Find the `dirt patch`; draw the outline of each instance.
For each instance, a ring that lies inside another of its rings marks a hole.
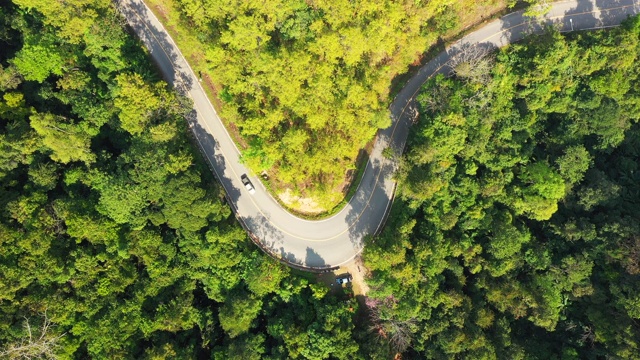
[[[351,282],[343,286],[352,290],[354,296],[360,300],[365,298],[370,289],[365,280],[369,275],[368,271],[364,266],[361,259],[358,256],[357,258],[344,265],[341,266],[333,272],[323,273],[317,275],[317,281],[324,283],[331,288],[334,293],[338,293],[341,287],[335,281],[338,276],[342,276],[348,274],[352,276]]]
[[[159,5],[151,6],[152,10],[155,9],[154,13],[162,20],[163,24],[165,24],[167,23],[168,15],[164,5],[162,4],[157,4]]]
[[[356,297],[360,295],[366,296],[370,289],[365,280],[369,273],[367,269],[364,266],[360,257],[356,257],[355,259],[336,270],[334,274],[340,274],[349,273],[353,277],[352,282],[352,286],[354,294]]]
[[[295,195],[290,189],[286,189],[285,191],[278,194],[278,197],[285,205],[302,213],[311,215],[320,214],[326,212],[327,210],[319,205],[314,199],[310,198],[305,198]]]
[[[494,15],[503,11],[507,8],[507,2],[503,0],[497,0],[499,1],[485,2],[475,2],[477,1],[469,2],[465,2],[458,13],[460,21],[461,27],[460,27],[463,31],[475,26],[484,21],[493,17]],[[460,29],[456,29],[456,33],[460,33]],[[451,36],[455,34],[447,34]]]

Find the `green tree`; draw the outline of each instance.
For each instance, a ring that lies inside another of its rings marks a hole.
[[[219,314],[219,318],[220,324],[227,334],[232,338],[236,337],[247,332],[252,326],[253,322],[262,308],[262,303],[260,299],[245,293],[232,293],[227,298],[224,304],[220,309]]]
[[[634,293],[638,287],[627,271],[637,272],[637,224],[635,214],[638,200],[637,125],[631,118],[638,100],[628,81],[638,78],[630,62],[637,57],[639,23],[636,17],[612,31],[573,34],[566,37],[554,32],[509,46],[496,54],[495,67],[479,87],[477,81],[439,76],[427,82],[418,98],[419,118],[409,138],[409,148],[398,173],[398,196],[384,231],[368,242],[362,257],[373,272],[367,304],[369,312],[376,314],[373,330],[385,346],[402,349],[409,345],[421,358],[579,358],[592,356],[595,351],[606,356],[635,358],[637,329],[629,325],[637,309]]]
[[[521,197],[514,202],[514,207],[517,213],[521,214],[525,214],[533,219],[540,220],[548,220],[557,210],[557,201],[564,197],[565,193],[565,185],[561,176],[553,171],[553,169],[543,162],[536,162],[524,168],[518,177],[525,187],[520,188]]]
[[[155,112],[160,108],[161,98],[156,94],[157,89],[152,89],[151,86],[147,85],[139,74],[121,74],[116,77],[118,86],[117,95],[114,101],[114,105],[119,111],[119,118],[123,129],[132,134],[140,134],[151,122]]]
[[[87,164],[94,162],[96,158],[90,149],[91,139],[96,134],[97,130],[93,128],[86,122],[74,123],[62,116],[58,116],[48,113],[40,113],[30,116],[30,125],[38,134],[41,138],[43,143],[51,152],[50,156],[52,160],[65,164],[74,161],[81,161]]]
[[[52,74],[60,76],[63,74],[63,59],[52,46],[32,45],[27,44],[23,48],[12,61],[13,64],[26,81],[36,81],[41,83]]]
[[[573,146],[566,149],[564,155],[558,158],[556,162],[559,171],[562,177],[567,181],[571,183],[578,183],[583,179],[585,172],[592,166],[592,159],[589,153],[584,146]]]

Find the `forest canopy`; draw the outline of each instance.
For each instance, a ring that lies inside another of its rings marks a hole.
[[[460,63],[453,78],[438,77],[426,84],[419,98],[420,116],[398,175],[398,196],[385,232],[366,244],[364,259],[373,273],[367,298],[360,302],[304,273],[295,272],[263,254],[249,240],[222,200],[221,190],[190,139],[186,123],[192,105],[160,80],[140,42],[129,34],[112,3],[99,0],[0,0],[0,287],[0,358],[33,357],[71,359],[389,359],[401,351],[404,358],[638,358],[640,306],[639,129],[640,23],[636,17],[615,30],[564,35],[552,31],[479,59],[490,72],[481,75]],[[295,35],[296,21],[286,26]]]
[[[414,128],[398,174],[398,196],[385,232],[365,246],[364,261],[374,271],[369,296],[375,325],[400,351],[405,350],[419,358],[538,359],[640,358],[640,212],[640,177],[638,157],[640,153],[640,61],[640,22],[637,17],[627,20],[622,27],[606,31],[561,34],[553,29],[498,51],[458,63],[452,77],[437,76],[426,83],[418,98],[420,117]]]

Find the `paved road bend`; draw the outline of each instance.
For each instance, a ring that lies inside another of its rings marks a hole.
[[[452,59],[471,48],[494,49],[522,39],[525,35],[542,31],[543,24],[552,24],[562,31],[583,30],[615,26],[630,15],[637,14],[639,7],[634,0],[589,0],[556,2],[544,18],[533,20],[523,16],[522,12],[514,12],[479,28],[448,48],[422,67],[408,82],[391,104],[392,125],[388,128],[380,130],[361,182],[353,197],[341,211],[330,218],[314,221],[299,218],[284,210],[271,196],[257,177],[241,164],[239,152],[205,93],[197,77],[166,30],[142,0],[115,0],[128,23],[147,48],[168,82],[185,95],[192,99],[194,108],[188,122],[201,149],[224,188],[237,215],[247,231],[270,253],[290,263],[309,268],[325,268],[341,265],[351,260],[363,249],[363,236],[375,233],[381,226],[394,195],[395,185],[391,177],[397,166],[396,160],[389,160],[382,156],[382,150],[391,145],[398,153],[404,148],[415,109],[414,98],[422,84],[434,74],[451,72],[448,65]],[[252,195],[245,189],[240,179],[241,174],[248,174],[257,191]]]

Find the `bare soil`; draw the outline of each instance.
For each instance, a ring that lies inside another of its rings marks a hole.
[[[310,198],[306,198],[294,195],[290,189],[286,189],[285,191],[278,193],[278,197],[280,201],[292,209],[298,212],[309,215],[320,214],[327,211],[325,208],[319,206],[314,199]]]
[[[366,296],[370,289],[365,280],[369,275],[368,270],[364,266],[359,256],[350,262],[342,266],[334,272],[337,274],[341,274],[348,273],[352,275],[352,284],[354,295],[357,296],[359,295]]]
[[[460,20],[461,28],[456,30],[456,34],[475,26],[486,20],[491,19],[494,15],[503,11],[506,9],[507,5],[505,0],[496,0],[490,3],[486,4],[482,2],[466,2],[462,5],[458,15]]]
[[[318,281],[322,282],[331,287],[334,292],[339,292],[339,286],[335,282],[336,277],[348,274],[352,275],[352,281],[344,286],[351,287],[354,296],[363,301],[370,289],[365,280],[369,275],[368,271],[364,266],[360,258],[356,257],[355,259],[337,269],[330,273],[318,274]]]

